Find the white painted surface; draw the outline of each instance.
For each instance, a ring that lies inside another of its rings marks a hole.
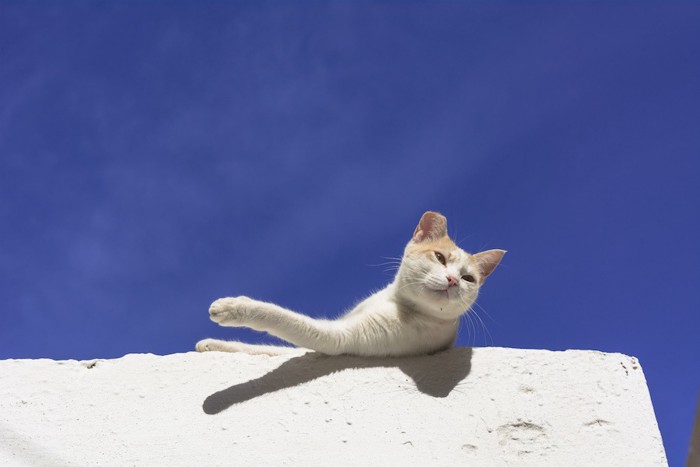
[[[448,465],[659,466],[667,463],[642,370],[634,357],[589,351],[558,352],[496,348],[456,348],[438,355],[403,359],[367,359],[352,357],[327,357],[315,354],[279,357],[216,353],[191,353],[162,356],[134,354],[119,359],[90,362],[40,360],[0,360],[0,465],[152,466],[237,465]]]

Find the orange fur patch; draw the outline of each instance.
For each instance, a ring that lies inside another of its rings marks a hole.
[[[447,235],[437,240],[427,240],[419,243],[411,242],[406,249],[409,254],[418,254],[431,253],[435,251],[441,252],[447,256],[454,250],[459,248]]]

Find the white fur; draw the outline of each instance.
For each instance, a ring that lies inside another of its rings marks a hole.
[[[454,245],[442,254],[446,256],[446,266],[440,263],[430,248],[430,242],[446,236],[446,220],[437,213],[425,213],[413,239],[408,245],[394,281],[385,288],[370,296],[337,320],[314,319],[273,304],[239,296],[219,299],[212,303],[209,312],[212,320],[223,326],[246,327],[266,332],[300,347],[331,355],[350,354],[365,356],[405,356],[431,353],[448,348],[456,338],[460,316],[470,309],[477,297],[480,284],[493,269],[504,252],[500,250],[492,250],[476,255],[470,255]],[[258,354],[273,354],[288,353],[295,350],[283,347],[265,346],[206,339],[196,344],[197,351],[240,351]],[[430,237],[426,237],[429,228],[422,226],[428,215],[440,216],[445,229]],[[449,275],[460,279],[458,283],[449,288]],[[496,258],[484,268],[484,258],[496,254]],[[469,282],[460,278],[467,274],[473,275],[477,282]],[[414,247],[422,243],[428,247],[416,252]]]

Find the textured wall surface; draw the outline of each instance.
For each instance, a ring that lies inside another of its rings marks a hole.
[[[403,359],[364,359],[352,357],[327,357],[312,353],[278,357],[215,353],[190,353],[162,356],[135,354],[118,359],[90,361],[0,360],[0,465],[305,465],[515,465],[592,466],[614,465],[657,466],[667,463],[643,373],[635,357],[589,351],[558,352],[496,348],[456,348],[438,355]]]

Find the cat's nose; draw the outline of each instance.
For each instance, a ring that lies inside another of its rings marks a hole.
[[[453,276],[449,275],[447,277],[448,284],[448,288],[454,286],[458,285],[459,282],[458,279]]]

